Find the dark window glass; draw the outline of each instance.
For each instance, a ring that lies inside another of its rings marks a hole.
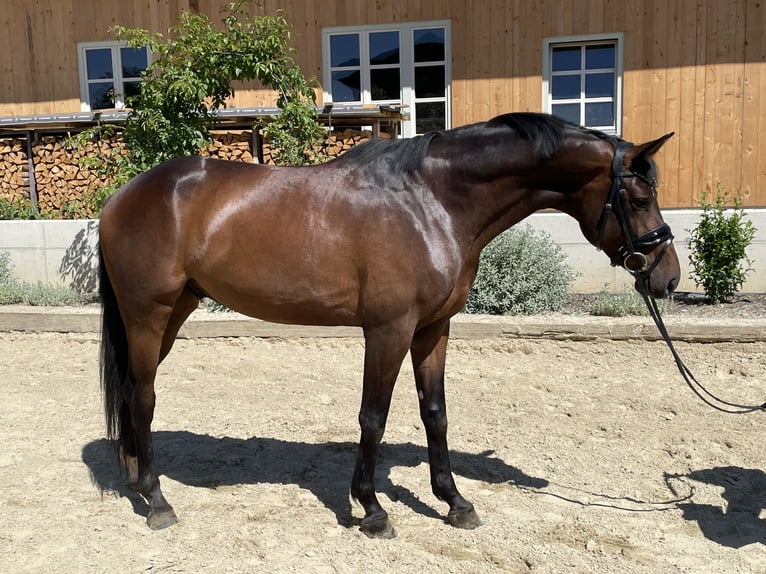
[[[611,44],[609,45],[601,45],[587,46],[586,48],[585,61],[586,69],[592,69],[615,68],[615,45]]]
[[[91,110],[99,109],[112,108],[114,107],[114,84],[111,82],[96,82],[88,84],[89,98],[90,106]]]
[[[580,105],[576,103],[574,104],[556,104],[552,105],[552,114],[561,118],[577,124],[581,124],[580,113]]]
[[[578,45],[577,46],[569,47],[554,48],[552,56],[552,72],[565,71],[573,71],[581,69],[581,49]]]
[[[359,34],[343,34],[341,35],[334,35],[330,36],[330,51],[331,67],[360,66],[360,59]]]
[[[332,72],[332,87],[333,101],[340,102],[359,101],[361,98],[361,93],[360,72],[357,70],[351,70],[349,71],[338,71]]]
[[[587,98],[606,97],[614,97],[615,87],[614,74],[610,73],[599,73],[595,74],[587,74],[585,78],[585,95]]]
[[[89,80],[102,79],[109,79],[114,78],[112,58],[112,51],[108,48],[98,49],[90,49],[86,50],[86,54],[87,76]]]
[[[446,107],[444,102],[422,102],[415,104],[416,112],[416,134],[422,134],[431,131],[444,129],[446,126]]]
[[[445,68],[442,64],[438,66],[420,66],[415,68],[415,94],[416,98],[433,98],[445,96]]]
[[[120,49],[123,78],[136,78],[140,77],[142,72],[147,68],[148,64],[147,50],[143,48],[136,49],[128,47],[124,47]]]
[[[599,102],[595,103],[585,103],[585,126],[610,126],[614,125],[614,107],[612,102]]]
[[[398,64],[400,60],[399,51],[399,33],[395,31],[370,33],[369,37],[370,65]]]
[[[551,77],[551,95],[554,100],[579,98],[581,95],[581,79],[580,75],[561,75]]]
[[[414,31],[414,62],[421,62],[444,61],[445,57],[445,30],[441,28],[433,29],[422,29]]]
[[[371,91],[371,100],[400,100],[400,72],[399,68],[383,68],[381,69],[374,69],[370,70]]]
[[[132,97],[139,95],[141,82],[133,81],[124,82],[124,95],[126,100]],[[127,101],[126,101],[126,105],[129,105]]]

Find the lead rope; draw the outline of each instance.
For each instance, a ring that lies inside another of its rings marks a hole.
[[[766,403],[759,405],[745,405],[729,402],[718,397],[706,389],[695,377],[680,357],[673,344],[659,311],[656,301],[648,295],[647,282],[644,276],[636,275],[641,284],[641,294],[653,320],[669,349],[684,380],[691,390],[707,405],[721,412],[732,414],[745,414],[760,411],[766,411]]]

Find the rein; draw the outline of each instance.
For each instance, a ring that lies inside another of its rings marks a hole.
[[[649,276],[659,263],[670,245],[674,237],[668,224],[664,224],[638,237],[634,236],[628,218],[624,178],[635,177],[645,182],[656,194],[656,183],[643,175],[630,171],[624,171],[622,166],[625,152],[632,145],[621,140],[617,145],[612,166],[613,182],[604,207],[597,223],[598,239],[597,245],[600,249],[601,238],[608,214],[614,213],[625,239],[625,244],[618,249],[618,253],[622,260],[621,265],[636,278],[640,292],[652,319],[671,353],[680,373],[687,385],[705,404],[721,412],[732,414],[743,414],[766,410],[766,402],[760,405],[746,405],[729,402],[718,397],[706,389],[696,378],[680,357],[674,346],[660,313],[656,302],[649,294]],[[664,242],[663,247],[650,265],[645,254],[640,250],[649,250]]]

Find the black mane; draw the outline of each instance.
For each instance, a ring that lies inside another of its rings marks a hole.
[[[364,165],[377,164],[384,164],[387,169],[394,173],[412,173],[421,165],[427,154],[430,143],[433,139],[446,132],[432,131],[418,137],[403,139],[372,139],[353,147],[338,159]]]
[[[510,130],[533,147],[533,152],[546,159],[552,156],[559,147],[566,135],[583,135],[611,142],[616,145],[620,138],[585,128],[549,114],[525,112],[517,112],[500,115],[486,122],[468,125],[450,130],[429,132],[421,136],[407,139],[373,139],[354,147],[340,157],[337,161],[350,162],[375,168],[384,168],[390,173],[406,174],[415,172],[420,166],[427,155],[430,144],[437,137],[493,136],[498,134],[497,130]]]
[[[519,112],[500,115],[486,122],[485,127],[490,128],[505,126],[511,128],[518,137],[528,142],[534,146],[534,151],[542,157],[547,158],[551,157],[559,147],[565,135],[570,134],[587,135],[610,142],[615,146],[619,138],[594,130],[588,129],[553,115],[540,113]]]

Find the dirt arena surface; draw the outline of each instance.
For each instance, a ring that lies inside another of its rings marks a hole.
[[[158,375],[155,444],[164,490],[181,522],[157,533],[145,527],[146,505],[125,487],[105,443],[97,371],[98,336],[0,333],[0,572],[110,573],[295,572],[729,573],[766,572],[766,475],[763,470],[765,414],[735,416],[717,413],[699,402],[686,388],[662,343],[496,339],[452,341],[448,357],[448,402],[452,459],[458,485],[485,522],[475,531],[455,530],[443,522],[447,507],[431,495],[423,429],[419,419],[411,369],[406,362],[399,379],[378,468],[378,490],[398,532],[396,540],[369,540],[357,529],[362,510],[347,498],[355,456],[363,345],[362,339],[208,339],[179,341]],[[677,344],[679,352],[701,381],[728,397],[747,402],[766,401],[766,343]]]

